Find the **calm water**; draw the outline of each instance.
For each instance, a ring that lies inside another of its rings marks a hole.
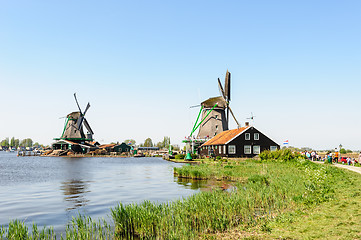
[[[110,208],[115,207],[120,201],[125,204],[147,200],[162,202],[178,199],[193,194],[199,190],[200,186],[194,184],[181,182],[177,183],[177,179],[173,175],[173,167],[182,165],[165,161],[160,158],[67,158],[45,157],[16,157],[16,153],[0,152],[0,225],[7,225],[11,219],[25,220],[26,223],[36,222],[40,226],[53,226],[56,231],[63,230],[67,222],[80,213],[90,216],[94,219],[99,218],[110,219]]]

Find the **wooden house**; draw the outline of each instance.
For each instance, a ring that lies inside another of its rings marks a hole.
[[[123,143],[120,144],[113,147],[113,151],[116,152],[122,153],[125,152],[130,152],[131,148],[131,146],[130,146],[123,142]]]
[[[235,157],[250,158],[259,154],[265,150],[269,150],[273,151],[280,148],[279,144],[278,144],[265,135],[259,131],[255,127],[247,125],[241,128],[224,131],[218,134],[209,140],[199,147],[198,151],[201,156],[208,156]]]

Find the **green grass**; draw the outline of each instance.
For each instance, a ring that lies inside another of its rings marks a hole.
[[[345,239],[361,238],[358,224],[361,220],[361,214],[358,210],[361,206],[361,176],[353,173],[338,169],[330,165],[319,165],[303,159],[297,160],[291,157],[286,161],[274,158],[267,160],[263,159],[258,161],[251,160],[243,161],[211,162],[198,165],[185,165],[180,168],[174,168],[174,174],[180,177],[193,179],[228,180],[234,186],[233,190],[225,191],[215,188],[205,192],[201,192],[190,197],[166,203],[158,203],[147,201],[139,204],[119,205],[112,209],[113,227],[104,221],[96,222],[88,217],[79,216],[71,221],[61,239],[200,239],[237,239],[241,238],[252,239],[320,239],[331,238],[338,239],[346,235]],[[55,236],[51,228],[38,231],[35,224],[30,232],[23,222],[15,221],[10,223],[8,228],[0,228],[0,239],[54,239]]]
[[[332,200],[334,196],[332,185],[334,178],[344,177],[342,171],[326,166],[317,165],[305,160],[279,163],[275,162],[257,162],[253,161],[239,162],[230,162],[226,164],[215,164],[189,165],[174,169],[175,174],[181,177],[196,179],[233,179],[237,190],[231,192],[218,190],[214,190],[197,194],[188,198],[173,202],[160,204],[147,202],[125,206],[121,204],[111,211],[115,222],[117,237],[126,237],[135,236],[140,238],[163,239],[193,239],[202,236],[207,236],[232,229],[239,226],[259,226],[263,232],[273,232],[268,223],[284,212],[293,211],[301,206],[310,206]]]

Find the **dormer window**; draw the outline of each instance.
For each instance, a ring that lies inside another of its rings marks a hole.
[[[250,140],[250,133],[246,133],[245,136],[245,140]]]

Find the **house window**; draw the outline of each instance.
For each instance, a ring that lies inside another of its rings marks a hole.
[[[249,145],[245,145],[244,148],[244,153],[247,154],[251,154],[251,146]]]
[[[259,133],[254,133],[254,140],[259,140]]]
[[[270,146],[270,151],[276,151],[277,150],[277,146]]]
[[[219,146],[219,154],[221,154],[221,152],[222,146]]]
[[[230,145],[229,144],[228,149],[229,154],[235,154],[236,152],[236,146],[234,145]]]
[[[215,128],[218,129],[218,125],[215,125]]]
[[[218,115],[215,115],[215,119],[218,119]]]
[[[226,154],[226,145],[224,145],[223,148],[223,153]]]
[[[246,133],[245,136],[245,140],[250,140],[250,133]]]
[[[258,145],[254,145],[253,148],[253,153],[256,154],[260,154],[260,146]]]

